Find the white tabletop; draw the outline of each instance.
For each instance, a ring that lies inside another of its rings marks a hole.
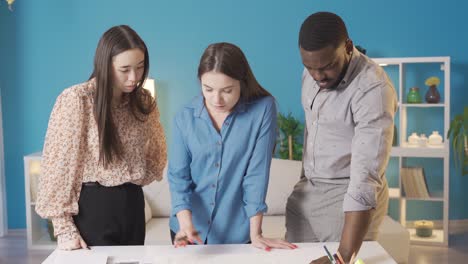
[[[218,263],[227,264],[231,263],[242,264],[253,263],[257,264],[268,263],[308,263],[312,260],[325,255],[323,245],[326,245],[330,252],[336,252],[338,245],[337,241],[332,243],[296,243],[300,248],[291,250],[274,249],[268,252],[257,249],[250,245],[243,244],[229,245],[200,245],[188,246],[184,248],[175,248],[171,245],[163,246],[115,246],[93,247],[89,250],[62,251],[56,250],[42,263],[46,264],[65,263],[69,264],[78,263],[103,264],[134,263],[142,264],[175,263]],[[364,242],[358,255],[358,258],[362,259],[365,264],[394,264],[396,263],[377,242],[373,241]]]

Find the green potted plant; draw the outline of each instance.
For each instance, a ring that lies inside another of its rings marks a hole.
[[[300,121],[293,117],[291,113],[286,116],[280,113],[278,115],[278,124],[280,132],[279,135],[279,149],[278,154],[281,159],[298,160],[302,160],[302,153],[303,147],[299,140],[303,135],[303,125]]]
[[[451,121],[448,133],[446,138],[451,139],[454,156],[455,162],[455,166],[461,168],[462,175],[468,175],[468,147],[467,143],[468,127],[468,106],[465,106],[463,113],[456,115]]]

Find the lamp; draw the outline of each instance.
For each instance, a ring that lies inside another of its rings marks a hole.
[[[13,11],[13,10],[12,6],[15,1],[16,0],[4,0],[7,2],[9,10],[12,11]]]
[[[155,80],[150,78],[147,78],[144,83],[143,88],[149,91],[152,97],[155,98]]]
[[[32,175],[39,175],[40,173],[40,162],[38,161],[31,161],[29,165],[29,173]]]

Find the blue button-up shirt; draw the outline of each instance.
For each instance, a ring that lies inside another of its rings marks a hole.
[[[180,211],[186,209],[192,211],[192,221],[202,240],[212,244],[246,243],[249,241],[250,217],[267,211],[265,200],[268,185],[270,165],[277,133],[277,112],[274,98],[269,96],[247,103],[239,102],[225,120],[219,132],[215,128],[204,104],[203,96],[199,95],[175,116],[168,172],[172,203],[172,215],[170,221],[170,229],[176,233],[179,229],[178,221],[175,215]]]

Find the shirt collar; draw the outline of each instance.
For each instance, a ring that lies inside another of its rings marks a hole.
[[[206,112],[206,107],[204,102],[204,98],[202,94],[198,94],[189,104],[188,107],[194,109],[193,114],[196,117],[201,117],[202,114],[205,109]],[[237,113],[246,112],[247,110],[246,104],[244,100],[240,99],[239,101],[234,108],[232,112],[232,113],[236,112]]]
[[[354,47],[353,46],[353,50],[351,58],[347,69],[345,74],[343,78],[337,86],[336,89],[343,89],[347,87],[351,81],[355,78],[362,68],[364,64],[363,65],[363,60],[364,58],[362,54]]]

